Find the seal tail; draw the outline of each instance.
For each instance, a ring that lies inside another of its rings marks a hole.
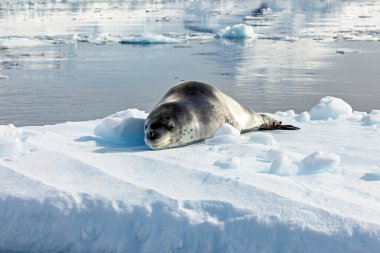
[[[283,125],[281,121],[278,121],[264,114],[260,114],[264,122],[260,127],[259,130],[273,130],[277,129],[284,130],[298,130],[301,129],[297,127],[292,125]]]

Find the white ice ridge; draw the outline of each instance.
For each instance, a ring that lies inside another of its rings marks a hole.
[[[143,124],[147,114],[136,109],[119,112],[103,119],[83,122],[71,122],[48,126],[34,126],[19,128],[10,125],[0,127],[0,145],[7,145],[0,153],[0,252],[231,252],[377,252],[380,247],[380,126],[378,109],[368,113],[348,112],[346,103],[339,99],[328,97],[312,110],[320,117],[310,119],[311,111],[298,114],[293,111],[279,112],[271,116],[286,123],[301,127],[299,131],[261,131],[243,134],[225,123],[207,141],[183,147],[156,151],[149,150],[143,141],[144,134]],[[19,147],[15,149],[8,143],[18,143]]]

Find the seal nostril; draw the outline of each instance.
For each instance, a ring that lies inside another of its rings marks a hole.
[[[158,134],[157,131],[153,130],[149,130],[151,131],[148,131],[147,136],[149,139],[153,140],[158,138]]]

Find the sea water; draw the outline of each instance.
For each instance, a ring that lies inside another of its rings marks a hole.
[[[163,1],[88,1],[18,0],[14,1],[0,1],[0,124],[37,125],[101,118],[128,108],[136,108],[149,112],[171,86],[183,80],[194,80],[203,81],[214,85],[241,103],[261,112],[285,111],[291,109],[301,112],[311,107],[326,95],[339,97],[351,104],[355,110],[367,111],[380,107],[378,101],[380,73],[380,2],[374,0],[356,1],[283,0],[273,1],[230,0],[208,1]],[[231,35],[225,37],[226,28]]]

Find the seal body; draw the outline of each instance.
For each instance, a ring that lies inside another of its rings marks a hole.
[[[268,130],[275,129],[280,129],[295,130],[300,128],[288,125],[282,125],[281,123],[266,115],[257,113],[249,108],[242,105],[216,88],[208,84],[195,81],[186,81],[178,84],[171,88],[156,106],[148,116],[145,122],[145,143],[152,149],[160,149],[176,147],[186,145],[203,140],[210,137],[215,130],[219,128],[221,124],[228,123],[242,132],[252,131],[262,129]]]

